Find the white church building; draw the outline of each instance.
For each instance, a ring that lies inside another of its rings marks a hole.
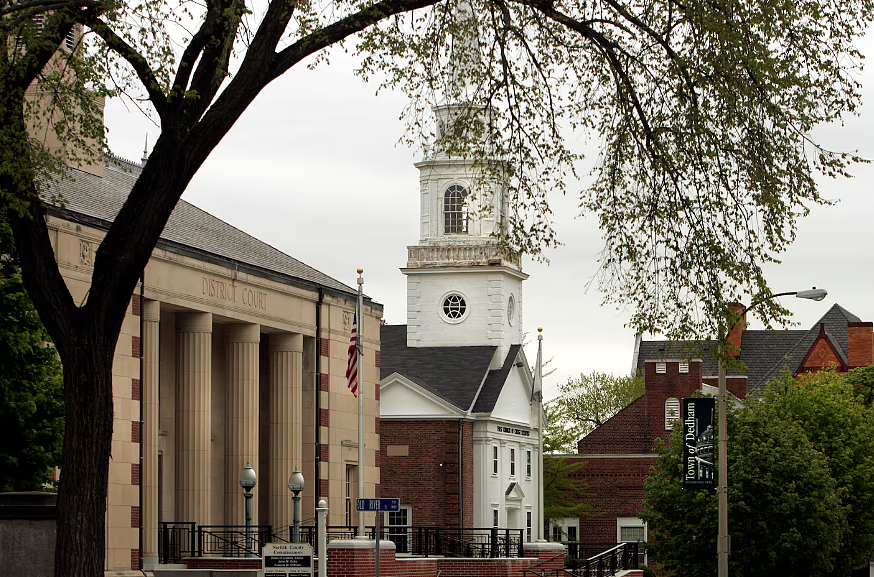
[[[441,136],[453,129],[458,118],[475,115],[485,119],[484,107],[466,103],[436,105],[437,141],[417,167],[420,172],[420,237],[418,243],[408,247],[408,261],[402,271],[407,277],[407,325],[381,326],[380,381],[380,496],[400,498],[402,510],[386,519],[393,525],[522,529],[525,542],[542,538],[539,522],[542,487],[539,422],[543,422],[541,405],[532,393],[535,380],[523,350],[523,281],[527,279],[518,258],[503,251],[497,239],[507,223],[507,192],[499,159],[485,162],[450,156]]]

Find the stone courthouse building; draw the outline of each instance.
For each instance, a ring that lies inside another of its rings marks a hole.
[[[306,477],[302,518],[313,518],[316,499],[327,499],[331,513],[328,524],[346,524],[345,509],[362,474],[368,496],[373,494],[379,482],[376,385],[381,305],[365,299],[363,390],[365,397],[365,463],[358,463],[357,402],[346,386],[345,371],[356,291],[182,200],[164,230],[131,300],[117,345],[113,369],[114,425],[106,518],[106,571],[113,572],[152,567],[157,562],[159,522],[187,521],[203,525],[244,525],[244,501],[238,477],[248,461],[259,475],[254,492],[254,523],[279,528],[291,524],[292,496],[285,483],[296,465]],[[141,165],[112,157],[101,165],[70,170],[70,177],[56,186],[64,205],[46,207],[46,220],[59,267],[76,302],[87,299],[95,251],[137,177]]]

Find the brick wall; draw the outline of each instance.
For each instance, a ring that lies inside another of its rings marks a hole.
[[[380,421],[380,460],[381,474],[380,493],[387,497],[399,498],[402,505],[411,505],[413,514],[411,521],[413,525],[433,525],[445,527],[458,527],[462,520],[458,515],[463,514],[465,524],[470,527],[473,517],[473,457],[472,424],[464,422],[461,445],[459,443],[459,422],[440,420],[384,420]],[[459,448],[461,448],[463,462],[459,464]]]
[[[848,325],[848,364],[850,368],[874,364],[874,323],[868,322],[851,322]]]
[[[643,493],[643,486],[650,467],[655,466],[657,458],[645,457],[589,458],[580,457],[569,459],[573,462],[585,462],[584,466],[572,476],[588,482],[595,497],[590,503],[598,509],[599,516],[580,518],[580,540],[590,542],[615,542],[617,535],[616,517],[638,517],[642,507]]]
[[[396,558],[394,548],[380,548],[380,576],[387,577],[523,577],[531,574],[522,572],[536,565],[538,569],[552,573],[564,566],[564,557],[561,552],[557,555],[555,550],[526,551],[526,557],[518,558],[483,559],[457,558]],[[342,542],[335,542],[329,545],[327,571],[328,577],[373,577],[375,573],[375,557],[373,548],[344,547]]]

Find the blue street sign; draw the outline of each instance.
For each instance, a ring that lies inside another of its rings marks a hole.
[[[356,510],[361,511],[399,511],[399,498],[360,499],[356,499]]]

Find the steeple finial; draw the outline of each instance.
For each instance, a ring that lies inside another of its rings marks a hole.
[[[141,165],[144,167],[148,159],[148,133],[146,133],[144,149],[143,153],[143,157],[141,159]]]

